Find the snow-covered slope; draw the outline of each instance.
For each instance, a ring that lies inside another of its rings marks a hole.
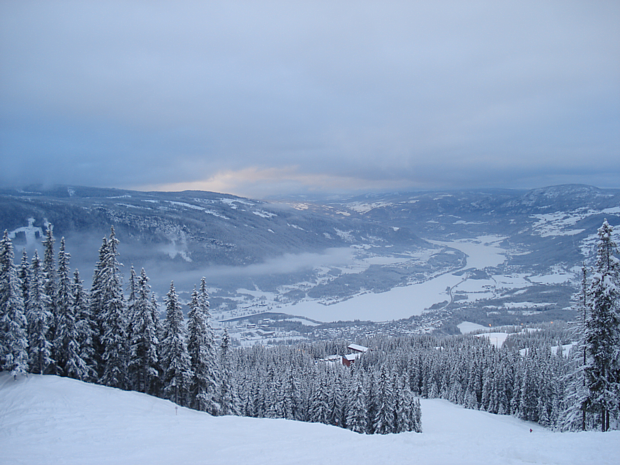
[[[150,464],[340,464],[533,464],[615,464],[620,453],[620,432],[598,433],[555,433],[511,417],[464,409],[442,400],[426,400],[422,402],[424,432],[382,436],[368,436],[329,426],[280,420],[216,417],[176,406],[170,402],[133,392],[126,392],[58,377],[32,375],[15,380],[4,372],[0,376],[0,464]]]

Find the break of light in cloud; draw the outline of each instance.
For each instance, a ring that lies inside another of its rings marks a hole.
[[[328,173],[320,174],[300,173],[297,167],[289,167],[261,169],[256,167],[249,167],[236,171],[222,171],[203,181],[196,181],[144,186],[140,186],[143,190],[172,191],[199,190],[204,191],[223,192],[241,196],[254,196],[262,198],[279,195],[295,194],[309,192],[328,192],[333,193],[375,191],[397,189],[409,189],[413,187],[410,180],[405,179],[395,180],[371,180],[335,175]]]
[[[536,187],[567,182],[589,183],[603,187],[620,187],[620,6],[618,2],[546,1],[452,1],[386,2],[354,1],[179,2],[67,1],[41,2],[0,2],[0,188],[32,183],[88,185],[148,189],[209,189],[257,197],[298,192],[479,187]]]

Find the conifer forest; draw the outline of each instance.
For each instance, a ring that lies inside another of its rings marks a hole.
[[[184,406],[217,415],[281,418],[329,424],[366,434],[383,434],[423,430],[419,398],[442,398],[469,408],[518,417],[561,431],[618,429],[620,417],[620,266],[610,224],[606,220],[598,230],[597,258],[594,266],[583,268],[582,288],[573,302],[581,318],[575,322],[501,328],[509,335],[500,347],[481,334],[454,336],[419,335],[392,339],[378,335],[361,341],[334,341],[271,346],[234,347],[226,330],[217,338],[211,320],[206,279],[196,284],[185,312],[172,282],[164,301],[165,314],[161,316],[145,270],[131,270],[128,283],[122,282],[117,241],[113,227],[101,246],[90,289],[86,289],[77,270],[70,270],[70,256],[62,238],[56,253],[52,227],[47,228],[43,256],[22,254],[21,262],[16,265],[14,248],[6,231],[0,243],[0,367],[17,377],[29,373],[58,375],[165,398]],[[362,344],[369,349],[349,366],[333,361],[332,354],[344,355],[350,342]]]

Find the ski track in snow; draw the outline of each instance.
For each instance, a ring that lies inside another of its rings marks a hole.
[[[406,433],[386,435],[362,435],[331,426],[282,420],[233,417],[212,417],[207,414],[176,406],[170,402],[134,392],[127,392],[59,377],[32,375],[15,380],[3,372],[0,376],[0,463],[16,465],[76,464],[83,465],[110,464],[120,465],[221,464],[268,465],[297,464],[380,465],[419,464],[446,465],[595,464],[599,465],[616,464],[620,451],[620,432],[554,433],[539,426],[512,417],[465,409],[443,400],[422,400],[423,433]]]

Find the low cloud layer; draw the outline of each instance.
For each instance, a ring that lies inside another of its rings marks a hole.
[[[0,3],[0,127],[1,187],[34,183],[90,185],[147,189],[203,188],[257,197],[291,192],[470,187],[534,187],[572,181],[618,188],[620,168],[620,5],[616,2],[460,2],[236,2],[19,2]]]

